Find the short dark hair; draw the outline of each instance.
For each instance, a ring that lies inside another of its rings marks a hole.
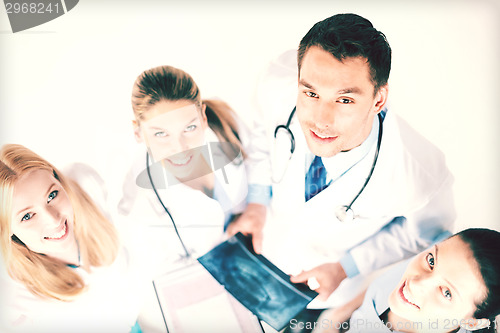
[[[388,81],[391,65],[391,49],[385,35],[381,32],[375,29],[370,21],[356,14],[337,14],[315,24],[302,39],[299,45],[298,54],[298,64],[299,72],[305,54],[311,46],[318,46],[327,52],[333,55],[337,60],[342,61],[346,58],[355,57],[361,57],[366,58],[370,68],[371,79],[377,92],[380,87],[385,85]]]
[[[500,314],[500,232],[487,229],[474,228],[467,229],[456,234],[462,241],[468,245],[478,266],[479,272],[485,284],[487,290],[487,294],[484,300],[478,305],[474,314],[474,318],[479,319],[485,318],[493,320],[496,315]]]

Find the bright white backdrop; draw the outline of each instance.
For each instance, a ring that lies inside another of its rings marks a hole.
[[[393,110],[401,115],[445,152],[449,166],[456,178],[455,190],[458,213],[457,227],[480,226],[500,229],[499,188],[499,140],[496,134],[499,127],[500,49],[500,6],[497,1],[421,1],[412,3],[401,1],[250,1],[242,3],[235,1],[110,1],[82,0],[75,8],[60,18],[24,32],[12,34],[5,10],[0,10],[0,144],[20,142],[59,166],[75,161],[88,163],[106,175],[112,162],[125,162],[128,148],[132,145],[130,94],[133,81],[142,70],[162,64],[168,64],[184,69],[196,79],[205,97],[219,97],[229,102],[243,118],[250,119],[252,110],[249,105],[258,75],[268,61],[287,49],[296,48],[300,39],[314,23],[335,13],[354,12],[366,17],[380,30],[385,33],[393,49],[393,68],[390,80],[390,104]]]

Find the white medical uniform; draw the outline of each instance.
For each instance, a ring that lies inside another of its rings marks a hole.
[[[253,143],[259,146],[249,153],[252,166],[249,170],[249,184],[272,184],[273,195],[268,219],[264,231],[263,254],[288,274],[296,274],[324,263],[340,261],[350,279],[345,279],[325,304],[317,302],[310,307],[327,307],[343,304],[357,294],[362,276],[387,265],[419,252],[444,234],[449,234],[452,229],[455,214],[451,188],[453,179],[447,167],[442,152],[420,135],[392,111],[388,111],[383,124],[383,135],[379,156],[371,179],[352,207],[356,218],[352,223],[340,222],[334,213],[337,207],[350,204],[365,183],[373,163],[377,140],[378,122],[376,117],[369,139],[372,146],[362,145],[348,152],[342,152],[330,158],[323,158],[323,162],[332,181],[330,186],[305,203],[305,175],[314,156],[308,148],[298,120],[294,118],[290,127],[295,137],[296,148],[284,173],[275,171],[282,170],[289,153],[289,144],[273,148],[275,141],[273,134],[277,125],[286,123],[297,99],[297,75],[296,52],[292,51],[284,54],[270,65],[259,86],[258,94],[259,120],[252,132],[257,136]],[[273,171],[275,178],[283,178],[280,183],[272,183]]]
[[[244,163],[229,163],[222,169],[215,170],[215,183],[214,187],[215,199],[182,183],[169,184],[162,186],[155,185],[163,202],[170,212],[176,224],[180,237],[193,258],[199,257],[224,240],[224,225],[229,216],[242,213],[246,206],[247,180]],[[139,186],[135,183],[139,174],[143,176],[146,169],[146,149],[141,146],[137,154],[134,164],[126,177],[123,187],[123,196],[119,204],[118,209],[122,222],[128,224],[131,231],[130,237],[151,279],[178,268],[186,262],[182,260],[185,253],[171,221],[152,189]],[[143,332],[166,332],[158,301],[154,293],[153,284],[151,283],[147,302],[139,318],[139,323]],[[211,129],[207,129],[205,137],[206,143],[219,142],[218,138]],[[212,155],[220,152],[211,151]]]
[[[143,284],[140,273],[136,268],[136,262],[126,248],[122,246],[114,263],[107,267],[91,267],[90,273],[81,268],[74,268],[82,277],[88,289],[72,301],[68,302],[45,298],[34,295],[21,283],[15,281],[3,270],[0,276],[0,282],[2,293],[1,299],[0,332],[21,332],[60,333],[73,332],[79,333],[90,332],[129,332],[136,323],[142,301],[143,290],[140,289]],[[76,165],[71,167],[68,173],[64,172],[67,176],[76,180],[100,208],[106,207],[105,194],[102,181],[93,170],[83,165]],[[104,213],[109,216],[108,212]]]

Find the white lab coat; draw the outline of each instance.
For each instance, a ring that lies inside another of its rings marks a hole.
[[[144,280],[135,260],[126,247],[121,247],[119,254],[113,264],[107,267],[91,267],[90,274],[80,268],[74,268],[82,277],[88,289],[73,301],[67,302],[39,297],[31,293],[22,283],[15,281],[3,270],[0,275],[0,285],[2,290],[0,324],[0,331],[5,332],[88,332],[95,331],[128,333],[135,324],[143,300]],[[92,169],[80,164],[72,166],[65,172],[66,176],[75,179],[101,209],[106,208],[106,193],[101,178]],[[106,215],[110,215],[108,211],[103,211]]]
[[[130,269],[129,259],[126,251],[122,249],[116,261],[110,267],[93,267],[90,274],[79,268],[75,268],[82,276],[89,289],[73,301],[67,302],[46,299],[33,295],[24,285],[5,276],[0,277],[0,282],[2,286],[2,317],[0,327],[1,332],[38,332],[42,333],[71,332],[81,333],[95,331],[128,333],[136,322],[142,302],[143,293],[139,292],[141,283],[140,275]]]
[[[244,163],[237,164],[229,163],[223,169],[215,170],[215,180],[219,185],[224,193],[225,202],[220,202],[182,183],[168,184],[162,188],[154,179],[155,185],[163,202],[171,213],[183,242],[195,258],[205,253],[223,239],[225,215],[238,214],[242,212],[246,206],[247,185],[246,174]],[[129,224],[134,238],[138,239],[137,235],[143,235],[145,244],[139,244],[147,259],[152,259],[151,264],[155,267],[165,263],[172,263],[185,253],[175,231],[173,224],[152,189],[139,186],[135,183],[139,174],[145,177],[146,163],[146,150],[141,146],[137,151],[136,157],[132,168],[126,176],[123,186],[123,195],[118,205],[118,213],[123,221]],[[216,134],[207,128],[206,142],[218,142]],[[149,187],[149,180],[146,176],[146,183]]]
[[[326,303],[315,303],[310,307],[325,307],[339,305],[354,297],[363,275],[419,252],[443,234],[452,231],[455,214],[451,187],[453,178],[446,166],[442,152],[416,132],[403,120],[390,110],[383,121],[383,136],[378,160],[372,177],[364,190],[352,207],[357,219],[350,223],[340,222],[335,215],[336,207],[350,203],[362,187],[371,169],[376,144],[364,158],[343,176],[306,203],[304,193],[305,189],[306,157],[309,152],[305,139],[297,119],[293,120],[290,127],[295,137],[296,148],[280,184],[271,182],[272,171],[280,167],[286,155],[281,150],[265,148],[274,146],[274,130],[277,125],[285,124],[295,104],[297,93],[297,74],[296,51],[285,53],[270,65],[259,86],[258,105],[261,115],[253,131],[258,138],[253,143],[261,145],[248,153],[253,166],[249,170],[249,183],[272,184],[273,195],[269,217],[264,230],[264,242],[263,253],[287,273],[295,274],[327,262],[335,262],[346,256],[351,256],[360,273],[357,278],[345,280]]]
[[[167,185],[166,188],[158,188],[158,192],[163,202],[171,213],[183,242],[193,258],[199,257],[224,240],[224,223],[227,215],[240,214],[246,206],[247,184],[246,172],[244,163],[237,164],[229,163],[223,169],[215,170],[215,180],[221,187],[224,193],[224,202],[219,202],[201,192],[181,183]],[[182,259],[185,253],[171,221],[152,189],[140,187],[135,183],[138,176],[146,170],[146,149],[141,146],[138,150],[136,159],[124,182],[123,189],[123,196],[118,207],[121,222],[127,224],[130,231],[129,239],[134,242],[137,255],[141,257],[146,270],[151,279],[178,268],[186,263]],[[153,285],[150,283],[146,304],[142,311],[139,320],[143,332],[166,332],[159,305],[154,292]],[[207,129],[206,136],[206,143],[219,142],[213,130]],[[212,151],[212,154],[221,153]]]

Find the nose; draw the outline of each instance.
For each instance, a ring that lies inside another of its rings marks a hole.
[[[417,276],[416,276],[409,280],[409,286],[412,293],[416,295],[425,295],[432,291],[435,286],[436,285],[435,280],[431,274],[421,274]]]
[[[46,213],[44,217],[44,221],[45,220],[47,225],[53,226],[57,226],[61,224],[62,220],[62,217],[58,208],[50,205],[46,207]]]
[[[317,108],[314,113],[314,121],[317,128],[324,129],[330,128],[333,126],[335,118],[335,104],[325,101],[317,103],[319,104]]]
[[[174,140],[171,142],[169,154],[170,156],[178,154],[188,150],[189,149],[189,145],[187,144],[187,140],[181,136],[175,140]]]

